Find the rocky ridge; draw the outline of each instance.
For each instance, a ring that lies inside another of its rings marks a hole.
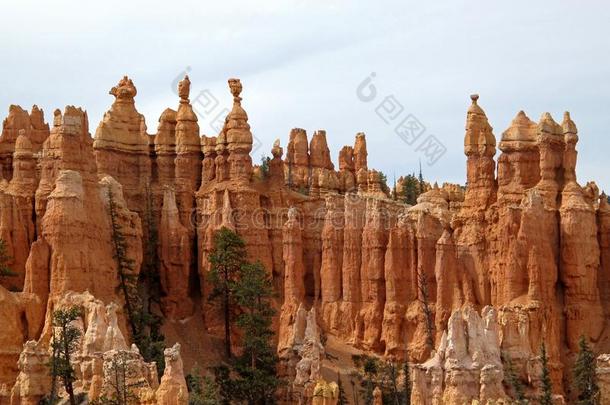
[[[509,356],[531,395],[538,387],[536,368],[540,343],[546,342],[556,394],[570,398],[569,371],[581,334],[588,338],[598,353],[610,353],[608,320],[610,311],[610,206],[593,181],[581,187],[576,178],[578,131],[568,112],[559,124],[546,112],[536,123],[520,111],[498,142],[476,95],[467,111],[464,150],[466,156],[467,186],[430,186],[413,207],[386,195],[379,172],[368,168],[366,136],[358,132],[354,145],[341,148],[335,170],[324,129],[316,131],[309,141],[305,129],[291,129],[285,152],[276,140],[266,173],[252,163],[253,136],[243,104],[240,79],[228,80],[234,104],[217,136],[202,136],[189,98],[190,78],[180,81],[178,107],[162,112],[156,134],[149,134],[143,116],[135,109],[136,85],[126,76],[109,92],[115,99],[92,138],[86,111],[72,106],[54,112],[52,125],[45,124],[43,112],[35,105],[30,113],[11,105],[0,136],[0,236],[5,242],[16,277],[1,277],[0,296],[3,329],[0,333],[0,401],[35,404],[47,385],[43,364],[48,348],[51,310],[74,300],[88,308],[80,324],[84,333],[79,390],[95,398],[104,390],[104,366],[120,353],[129,359],[142,383],[142,403],[184,403],[186,394],[179,345],[166,353],[170,366],[159,384],[137,352],[130,348],[120,296],[116,293],[117,271],[112,250],[107,209],[109,191],[115,197],[130,256],[139,272],[150,250],[157,251],[162,297],[159,309],[167,322],[179,322],[201,313],[200,328],[213,335],[223,333],[220,313],[204,299],[210,292],[206,276],[214,232],[224,226],[235,230],[246,242],[249,259],[260,261],[273,277],[278,293],[278,352],[288,364],[304,328],[296,326],[306,313],[315,313],[316,329],[360,350],[419,363],[414,374],[415,398],[440,398],[447,404],[476,400],[483,402],[505,398],[501,352]],[[432,316],[434,351],[427,342],[426,315],[422,303],[423,279]],[[465,328],[471,346],[463,348]],[[315,392],[314,380],[307,382],[308,391]]]

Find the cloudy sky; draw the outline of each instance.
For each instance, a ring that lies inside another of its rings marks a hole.
[[[479,103],[485,110],[498,138],[521,108],[535,121],[547,110],[559,121],[565,109],[569,110],[580,131],[578,175],[581,183],[594,178],[602,189],[610,190],[609,152],[610,140],[610,4],[599,1],[435,1],[382,1],[358,2],[335,0],[279,1],[104,1],[92,2],[62,1],[44,2],[22,1],[0,2],[0,106],[6,115],[9,104],[40,105],[48,118],[55,108],[73,104],[88,109],[92,133],[113,99],[107,92],[126,73],[138,86],[137,109],[146,116],[149,133],[155,133],[159,114],[167,107],[177,107],[178,98],[173,88],[176,78],[188,71],[192,82],[191,99],[196,99],[202,133],[214,135],[214,117],[231,105],[226,78],[242,78],[244,103],[255,137],[262,142],[253,159],[269,151],[276,137],[285,145],[291,127],[303,127],[310,133],[325,128],[335,163],[340,146],[352,143],[356,132],[366,132],[370,166],[384,171],[391,182],[393,176],[416,171],[420,158],[425,178],[435,181],[463,182],[466,176],[463,143],[465,116],[471,93],[480,93]],[[403,121],[410,127],[402,138],[395,129]],[[426,128],[415,132],[414,122]]]

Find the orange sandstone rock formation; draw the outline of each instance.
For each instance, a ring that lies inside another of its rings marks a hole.
[[[184,373],[177,347],[167,353],[170,366],[158,390],[139,354],[128,348],[131,340],[124,323],[108,214],[109,192],[113,197],[135,271],[160,280],[160,312],[167,322],[189,321],[208,333],[221,335],[223,319],[218,309],[207,301],[209,258],[215,232],[223,226],[236,231],[246,242],[248,260],[261,262],[272,277],[278,293],[278,353],[283,357],[285,375],[317,376],[317,365],[290,355],[302,347],[309,313],[320,332],[345,345],[381,355],[423,363],[414,374],[415,396],[423,401],[483,401],[503,399],[501,351],[509,355],[518,374],[529,378],[526,392],[533,396],[540,384],[536,372],[541,341],[547,345],[555,391],[562,395],[579,335],[584,334],[599,353],[610,352],[610,205],[592,182],[580,186],[576,177],[578,130],[567,112],[560,125],[546,112],[537,123],[520,111],[498,141],[476,95],[472,95],[465,126],[466,185],[427,185],[414,206],[392,200],[379,172],[369,168],[365,134],[358,132],[353,146],[342,147],[335,167],[324,130],[317,130],[309,141],[305,129],[291,129],[285,150],[277,140],[273,145],[267,171],[252,165],[253,128],[249,125],[240,79],[229,79],[232,107],[219,134],[201,136],[197,117],[190,102],[190,80],[187,76],[178,84],[179,106],[163,111],[155,134],[148,134],[144,118],[136,109],[136,86],[125,76],[110,92],[116,98],[91,138],[86,111],[71,106],[55,111],[51,125],[45,124],[42,111],[35,106],[30,113],[11,105],[0,136],[0,237],[5,241],[15,277],[0,277],[1,320],[0,389],[6,399],[27,403],[39,399],[46,385],[43,364],[48,345],[51,310],[72,301],[82,303],[89,309],[81,323],[87,345],[82,355],[79,389],[94,397],[104,390],[104,364],[123,353],[146,382],[142,403],[185,403]],[[313,339],[303,358],[320,358]],[[313,399],[317,381],[307,382]],[[112,343],[104,344],[109,329]],[[431,331],[434,350],[427,341]]]

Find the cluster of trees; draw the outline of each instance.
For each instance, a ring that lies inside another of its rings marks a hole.
[[[352,360],[356,370],[351,376],[359,383],[359,387],[353,391],[353,403],[358,404],[361,397],[364,405],[373,405],[373,393],[376,387],[380,388],[382,395],[383,403],[391,405],[411,405],[411,382],[409,366],[409,362],[399,362],[388,360],[382,360],[376,357],[365,355],[353,355]]]
[[[396,187],[394,188],[395,199],[399,199],[408,204],[413,205],[417,204],[417,197],[425,191],[424,189],[425,185],[422,173],[420,168],[419,176],[416,176],[415,173],[407,175],[403,177],[401,192],[397,192]]]
[[[380,171],[379,172],[381,187],[382,191],[388,196],[390,196],[391,195],[391,191],[387,184],[387,178],[386,174]]]
[[[581,336],[579,343],[579,351],[572,370],[573,376],[573,389],[576,394],[577,404],[582,405],[600,405],[600,391],[597,383],[596,370],[596,357],[587,342],[584,336]],[[507,381],[512,390],[511,395],[517,404],[522,404],[537,403],[543,405],[553,405],[553,387],[549,365],[549,361],[545,343],[543,342],[540,349],[541,372],[540,379],[541,384],[539,397],[532,402],[527,399],[524,392],[523,384],[520,378],[515,371],[511,358],[505,354],[503,356],[505,367],[505,373]]]
[[[270,165],[271,159],[269,156],[263,155],[261,157],[261,162],[260,167],[261,175],[263,180],[269,177],[270,169]]]
[[[219,397],[218,387],[213,378],[209,376],[204,376],[199,368],[195,367],[186,377],[188,390],[189,390],[189,405],[218,405]]]
[[[352,381],[358,381],[358,386],[353,391],[352,403],[357,404],[361,401],[365,405],[373,405],[373,393],[376,387],[380,388],[384,404],[397,405],[410,405],[412,389],[408,362],[396,362],[367,355],[353,355],[352,360],[356,370],[352,375]],[[579,343],[579,351],[573,367],[573,390],[576,394],[577,405],[600,405],[600,390],[597,383],[596,370],[596,356],[589,346],[585,338],[581,337]],[[533,399],[527,399],[522,381],[516,372],[510,357],[503,353],[503,360],[505,367],[505,380],[510,388],[510,395],[516,404],[528,404],[553,405],[553,388],[546,345],[542,343],[540,350],[541,373],[540,378],[540,393],[538,397]],[[342,388],[340,388],[342,394],[338,404],[347,404]],[[339,383],[341,383],[340,375],[338,377]]]
[[[274,403],[274,395],[281,382],[275,373],[278,359],[273,343],[274,332],[272,328],[272,322],[275,312],[273,305],[274,291],[271,277],[260,263],[249,263],[246,259],[246,250],[244,241],[234,232],[226,228],[222,228],[215,234],[214,247],[209,256],[211,267],[209,278],[212,288],[209,299],[221,307],[224,320],[225,337],[224,342],[227,361],[213,368],[214,380],[197,376],[189,376],[189,386],[193,394],[190,401],[192,405],[215,403],[220,404],[245,403],[249,405],[264,405]],[[241,338],[239,355],[234,355],[231,337],[233,328],[239,329]]]

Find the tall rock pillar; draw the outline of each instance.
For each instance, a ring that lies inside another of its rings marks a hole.
[[[149,151],[149,143],[144,116],[137,111],[135,105],[135,98],[137,90],[132,80],[125,76],[108,92],[115,97],[113,104],[105,114],[96,131],[93,145],[98,172],[100,176],[110,175],[122,185],[128,208],[137,212],[143,218],[145,214],[151,177],[151,161]],[[148,231],[145,226],[144,232]]]
[[[362,302],[360,270],[362,261],[362,234],[365,220],[365,201],[354,193],[345,194],[344,207],[344,237],[342,265],[342,287],[341,322],[339,326],[339,336],[347,340],[353,340],[356,327],[356,319]]]
[[[370,349],[379,350],[380,344],[381,330],[385,300],[384,260],[387,242],[386,220],[387,212],[381,201],[375,198],[368,198],[366,212],[366,223],[363,230],[362,239],[362,259],[360,272],[361,282],[361,289],[363,305],[358,318],[356,330],[356,342]]]
[[[321,316],[322,320],[330,330],[336,330],[339,322],[339,307],[342,296],[342,273],[343,247],[344,237],[343,233],[344,223],[343,201],[336,197],[330,196],[326,196],[326,211],[322,233],[322,254],[320,275],[321,285]]]
[[[298,218],[296,208],[291,207],[288,212],[288,219],[283,227],[283,259],[285,264],[284,275],[284,302],[281,309],[279,325],[278,342],[278,351],[281,355],[284,351],[291,349],[294,343],[295,322],[297,322],[297,311],[304,302],[305,296],[304,280],[305,276],[305,267],[303,263],[303,244],[301,228]]]
[[[463,207],[484,209],[490,205],[495,199],[496,188],[495,175],[495,164],[493,157],[496,151],[496,141],[492,132],[492,128],[487,119],[486,115],[477,102],[479,96],[475,94],[471,96],[472,102],[467,114],[466,132],[464,143],[464,150],[467,157],[467,185]]]
[[[197,190],[200,182],[201,168],[201,143],[199,135],[199,128],[196,116],[189,101],[190,83],[188,76],[186,76],[179,84],[178,90],[180,98],[180,103],[176,117],[175,138],[176,145],[175,174],[176,195],[178,208],[182,225],[186,227],[190,238],[194,240],[195,227],[192,222],[194,203],[194,194]]]
[[[384,310],[381,341],[385,346],[385,354],[405,358],[407,346],[406,344],[408,335],[407,324],[405,317],[409,304],[417,300],[417,244],[412,224],[405,211],[398,215],[397,224],[390,230],[384,263],[386,300]]]
[[[241,105],[241,97],[242,85],[239,79],[229,79],[229,85],[233,99],[233,107],[228,117],[226,124],[226,133],[229,156],[228,158],[230,179],[242,182],[249,182],[252,174],[252,160],[249,154],[252,149],[253,139],[248,122],[248,118],[247,114]]]
[[[561,255],[560,277],[565,287],[565,304],[567,343],[572,351],[578,351],[578,341],[581,335],[593,340],[597,340],[603,329],[603,316],[598,285],[598,276],[600,268],[600,251],[598,239],[596,210],[584,197],[582,189],[577,183],[575,172],[577,152],[575,148],[578,138],[576,126],[566,111],[562,125],[565,144],[563,159],[563,176],[565,183],[561,196],[560,219],[560,247]]]

